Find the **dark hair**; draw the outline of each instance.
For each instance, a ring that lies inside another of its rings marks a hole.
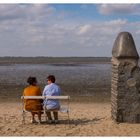
[[[28,77],[27,82],[28,83],[30,84],[28,85],[35,85],[33,84],[38,82],[37,81],[36,77],[30,77],[32,76]]]
[[[47,80],[49,80],[53,83],[55,83],[55,76],[53,75],[49,75],[47,78]]]

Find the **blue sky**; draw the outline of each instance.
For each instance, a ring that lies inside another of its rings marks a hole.
[[[126,31],[130,32],[133,36],[136,46],[138,52],[140,55],[140,4],[62,4],[57,4],[0,4],[0,56],[56,56],[60,57],[67,56],[89,56],[98,57],[111,56],[111,53],[114,42],[119,32]]]

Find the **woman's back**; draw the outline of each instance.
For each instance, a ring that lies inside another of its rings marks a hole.
[[[38,99],[24,99],[25,106],[24,107],[26,110],[31,111],[35,111],[42,110],[42,105],[41,104],[42,100]],[[41,96],[41,91],[39,87],[37,86],[30,85],[24,89],[23,96]]]

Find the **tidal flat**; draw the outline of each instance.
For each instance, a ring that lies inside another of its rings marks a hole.
[[[47,75],[52,74],[56,76],[56,83],[61,87],[62,95],[70,95],[71,97],[71,101],[76,102],[109,102],[110,100],[110,96],[111,74],[111,64],[110,62],[111,58],[107,58],[88,57],[61,57],[63,58],[55,57],[0,57],[0,86],[1,90],[0,92],[1,102],[6,101],[20,101],[20,96],[22,95],[23,89],[27,86],[26,79],[30,76],[36,76],[38,80],[38,84],[41,88],[42,91],[43,89],[46,84],[46,79]]]

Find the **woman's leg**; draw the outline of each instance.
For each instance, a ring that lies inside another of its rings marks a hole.
[[[32,122],[35,122],[35,112],[31,112],[32,116]]]
[[[51,111],[46,111],[46,112],[48,119],[48,120],[52,120],[51,113]]]
[[[41,116],[42,112],[40,110],[38,113],[38,119],[40,123],[41,121]]]
[[[58,120],[58,111],[53,111],[54,119],[57,120]]]

